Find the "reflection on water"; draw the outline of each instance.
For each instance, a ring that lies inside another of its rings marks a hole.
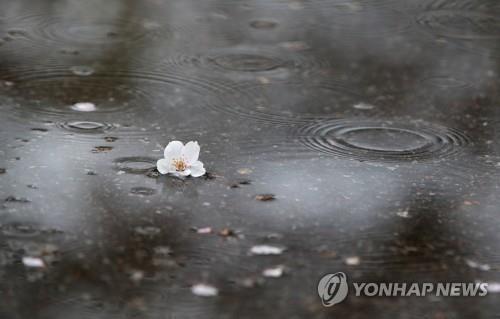
[[[332,309],[324,309],[316,293],[318,279],[326,273],[342,271],[358,281],[499,282],[498,222],[500,150],[497,137],[498,113],[499,4],[494,1],[448,0],[405,1],[387,0],[298,1],[278,0],[140,1],[0,0],[0,309],[0,318],[252,318],[260,317],[315,318],[343,317],[422,318],[490,317],[499,310],[494,293],[484,298],[430,300],[426,298],[351,298]],[[203,151],[201,155],[209,173],[204,177],[182,179],[159,175],[154,166],[170,140],[199,141]]]

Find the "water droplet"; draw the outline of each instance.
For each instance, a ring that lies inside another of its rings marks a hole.
[[[455,130],[443,127],[421,123],[409,124],[398,124],[391,122],[333,120],[317,122],[300,130],[299,134],[302,141],[311,148],[328,154],[360,160],[385,161],[415,161],[429,159],[437,159],[454,154],[469,143],[469,139],[462,133]]]
[[[98,122],[86,121],[74,121],[70,122],[60,123],[59,126],[67,130],[72,131],[78,133],[102,133],[109,130],[113,129],[115,127],[111,124]]]
[[[161,229],[157,227],[150,226],[147,226],[143,227],[137,227],[135,228],[135,232],[141,235],[150,236],[159,235],[157,234],[161,233]]]
[[[75,103],[75,104],[71,106],[71,109],[76,111],[83,112],[91,112],[96,111],[96,107],[95,104],[87,102],[78,102],[80,103]]]
[[[116,165],[119,170],[131,174],[143,174],[147,173],[151,170],[156,168],[156,163],[157,159],[153,158],[145,157],[125,157],[123,158],[119,158],[115,160]]]
[[[270,71],[281,67],[285,65],[285,62],[279,59],[274,57],[261,55],[257,54],[243,53],[235,53],[231,54],[228,54],[217,56],[210,59],[218,66],[228,70],[238,71],[245,72],[257,72]]]
[[[93,68],[89,66],[74,66],[70,68],[70,69],[73,74],[80,76],[88,76],[92,75],[95,71],[94,68]]]
[[[145,196],[150,196],[155,194],[157,192],[154,189],[145,187],[135,187],[130,190],[130,192],[131,194]]]
[[[370,110],[375,108],[375,106],[373,105],[361,102],[361,103],[356,104],[353,106],[355,109],[366,110]]]

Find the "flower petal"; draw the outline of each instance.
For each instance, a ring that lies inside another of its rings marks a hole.
[[[170,161],[166,159],[161,159],[157,161],[157,170],[162,174],[166,174],[170,172]]]
[[[182,156],[187,162],[189,164],[195,163],[198,160],[200,151],[200,147],[198,143],[199,142],[195,142],[191,141],[186,144],[182,150]]]
[[[204,175],[206,172],[204,165],[201,161],[196,161],[195,163],[190,166],[191,174],[191,176],[195,177],[199,177]]]
[[[191,174],[191,170],[189,169],[187,169],[183,171],[177,171],[174,173],[180,176],[189,176]]]
[[[169,143],[165,149],[164,153],[164,157],[167,158],[173,158],[180,157],[182,151],[184,146],[182,142],[178,141],[173,141]]]

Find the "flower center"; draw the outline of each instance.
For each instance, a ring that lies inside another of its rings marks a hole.
[[[182,171],[186,170],[188,166],[185,160],[183,159],[174,159],[173,162],[174,168],[175,166],[176,171]]]

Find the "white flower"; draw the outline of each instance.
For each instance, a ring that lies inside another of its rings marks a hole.
[[[179,141],[172,141],[166,146],[164,153],[164,159],[157,160],[157,170],[162,174],[168,174],[168,173],[180,176],[188,176],[199,177],[205,174],[206,171],[202,162],[198,160],[200,151],[200,147],[198,142],[189,142],[185,145]]]

